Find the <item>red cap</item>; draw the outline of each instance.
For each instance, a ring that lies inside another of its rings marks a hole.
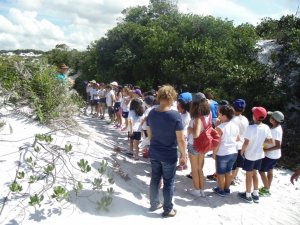
[[[261,121],[265,119],[267,115],[267,112],[265,108],[261,107],[253,107],[252,110],[254,116],[256,120]]]

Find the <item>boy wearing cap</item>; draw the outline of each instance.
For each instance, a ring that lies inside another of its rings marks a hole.
[[[256,202],[254,203],[259,203],[258,179],[257,174],[257,170],[260,170],[262,161],[264,157],[263,144],[271,141],[272,137],[270,129],[267,125],[261,122],[267,117],[267,112],[265,108],[261,107],[252,108],[254,124],[248,126],[245,132],[244,137],[244,142],[242,147],[241,154],[245,156],[243,168],[246,172],[246,192],[238,193],[239,197],[243,199],[249,203]],[[251,193],[252,183],[254,188],[253,193]]]
[[[272,182],[273,176],[273,168],[275,167],[276,163],[281,156],[281,147],[283,132],[281,124],[284,120],[284,116],[280,111],[277,111],[273,112],[267,112],[270,116],[270,122],[272,125],[271,131],[272,137],[272,144],[267,144],[265,148],[264,149],[265,153],[265,157],[262,161],[261,169],[259,171],[262,181],[264,185],[265,186],[260,189],[259,190],[259,195],[262,196],[269,196],[271,195],[270,191],[270,187]],[[267,171],[267,175],[266,177],[266,173]]]
[[[244,134],[246,129],[249,125],[249,123],[248,119],[244,116],[242,114],[244,111],[246,107],[246,103],[245,100],[241,99],[236,99],[233,103],[233,107],[235,111],[235,115],[231,121],[237,125],[239,129],[239,138],[237,141],[237,145],[238,155],[236,161],[233,166],[232,171],[233,169],[232,176],[232,180],[231,184],[235,185],[234,184],[235,182],[234,181],[238,173],[239,169],[243,167],[244,158],[243,157],[241,154],[241,151],[244,140]]]

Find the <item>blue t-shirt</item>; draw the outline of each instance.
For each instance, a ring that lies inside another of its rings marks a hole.
[[[212,115],[212,124],[214,124],[216,119],[218,116],[218,103],[216,101],[212,100],[210,100],[210,108]]]
[[[151,130],[151,136],[149,152],[149,157],[156,160],[169,163],[173,163],[177,162],[177,149],[178,143],[177,145],[176,131],[179,131],[183,130],[183,126],[181,118],[179,113],[175,110],[171,110],[164,112],[159,112],[155,110],[157,109],[152,109],[149,114],[147,118],[147,123]]]
[[[60,81],[65,82],[67,82],[67,79],[65,75],[63,74],[57,74],[56,78]]]

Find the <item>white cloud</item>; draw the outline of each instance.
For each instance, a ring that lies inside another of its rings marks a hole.
[[[31,48],[46,50],[53,49],[57,43],[64,43],[68,45],[72,48],[83,50],[92,42],[104,36],[107,31],[115,26],[121,15],[121,11],[127,7],[139,5],[149,5],[149,0],[64,0],[8,0],[4,2],[0,2],[0,35],[0,49]],[[248,22],[255,24],[263,17],[242,5],[242,1],[232,0],[178,0],[178,5],[181,12],[198,14],[203,15],[211,15],[232,20],[237,24],[244,22]],[[272,14],[272,19],[274,15],[281,14],[277,11]],[[293,0],[288,0],[291,2],[296,2]],[[286,11],[290,9],[282,8]],[[269,13],[264,16],[270,16]],[[5,43],[6,38],[8,44]]]

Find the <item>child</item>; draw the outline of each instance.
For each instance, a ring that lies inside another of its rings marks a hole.
[[[255,203],[259,203],[258,183],[257,170],[260,170],[262,161],[262,158],[264,158],[264,154],[263,147],[264,142],[271,142],[272,138],[270,128],[266,125],[261,122],[266,118],[267,114],[266,109],[262,107],[255,107],[252,108],[254,124],[248,126],[245,132],[244,137],[244,142],[242,147],[241,154],[245,156],[243,168],[246,172],[246,192],[238,193],[239,197],[250,203],[254,202]],[[253,193],[251,193],[252,185],[253,184],[254,189]]]
[[[140,100],[136,99],[131,100],[129,115],[128,117],[129,119],[129,124],[130,144],[130,152],[127,154],[132,155],[134,155],[135,160],[139,160],[139,146],[138,146],[141,139],[141,134],[142,126],[141,126],[143,118],[143,108],[141,103]],[[135,154],[133,154],[133,147],[135,147]]]
[[[115,97],[114,112],[116,116],[117,121],[117,125],[116,123],[115,128],[121,128],[122,124],[122,115],[121,110],[122,94],[122,88],[123,90],[122,86],[117,86],[115,89]]]
[[[106,105],[105,107],[106,100],[105,96],[106,92],[105,88],[104,83],[100,83],[100,88],[99,92],[100,100],[100,119],[104,119],[105,113],[105,109]]]
[[[107,85],[106,88],[107,92],[106,93],[106,104],[108,109],[108,113],[110,118],[110,122],[109,120],[108,124],[113,124],[114,122],[114,110],[113,108],[115,100],[115,95],[113,90],[112,85]]]
[[[272,125],[271,131],[273,144],[268,144],[266,148],[264,148],[265,153],[265,157],[262,161],[261,169],[259,171],[264,187],[260,189],[259,190],[259,195],[262,196],[270,196],[270,187],[272,182],[273,176],[273,168],[275,167],[276,163],[281,156],[281,147],[283,132],[281,125],[281,124],[284,120],[284,116],[280,111],[277,111],[273,112],[268,112],[269,115],[271,115],[270,120],[270,122]],[[267,177],[265,173],[266,173],[267,171]]]
[[[246,129],[249,125],[249,123],[248,119],[244,116],[241,114],[244,112],[246,105],[246,104],[245,100],[241,99],[237,99],[233,102],[233,106],[235,111],[235,115],[232,119],[231,121],[237,125],[239,129],[239,140],[237,141],[237,145],[238,155],[236,161],[233,166],[232,177],[232,179],[231,184],[234,185],[239,169],[243,167],[244,158],[243,157],[241,154],[241,151],[244,140],[244,133]]]
[[[188,98],[183,98],[186,96],[180,95],[179,96],[177,103],[177,109],[180,114],[182,121],[184,129],[183,128],[184,135],[187,141],[188,131],[187,133],[188,128],[191,118],[189,112],[189,105],[192,99],[192,95],[190,95],[190,99]],[[185,170],[188,168],[187,164],[183,165],[179,165],[177,166],[177,170],[182,171],[180,170]]]
[[[124,118],[125,122],[125,127],[120,130],[122,131],[127,131],[128,127],[128,119],[129,109],[131,98],[129,94],[130,93],[130,89],[128,87],[124,87],[123,90],[123,96],[121,104],[122,116]]]
[[[216,161],[217,177],[218,186],[213,188],[214,192],[223,197],[228,194],[230,194],[230,190],[229,188],[231,181],[231,175],[232,167],[237,157],[236,141],[238,140],[239,132],[239,128],[235,123],[231,121],[234,115],[234,109],[228,105],[224,105],[219,108],[219,116],[221,123],[216,129],[220,135],[221,139],[218,149],[213,152],[213,157]]]

